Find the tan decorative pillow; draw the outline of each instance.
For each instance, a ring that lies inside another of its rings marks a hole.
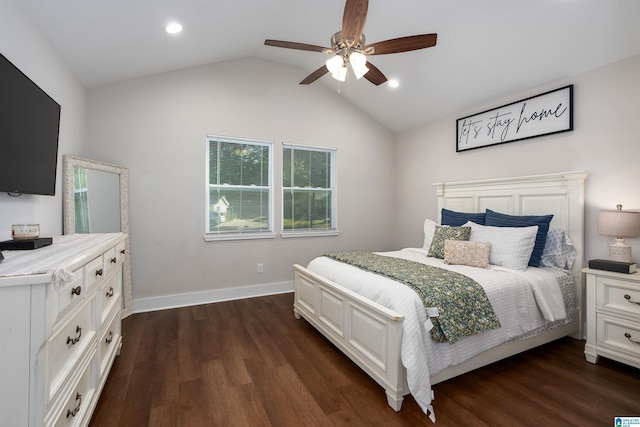
[[[444,240],[444,262],[447,264],[465,265],[475,267],[484,268],[488,268],[491,243],[487,242],[474,242],[455,240]]]

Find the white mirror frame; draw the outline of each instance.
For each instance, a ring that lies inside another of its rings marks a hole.
[[[75,234],[75,209],[74,186],[74,168],[81,168],[117,174],[119,175],[120,193],[121,232],[129,235],[129,215],[128,192],[128,169],[123,166],[87,159],[70,155],[63,155],[64,181],[63,185],[64,227],[64,234]],[[133,303],[131,277],[131,261],[130,240],[128,237],[125,242],[125,250],[127,255],[124,260],[123,267],[123,303],[122,318],[126,317],[133,313]]]

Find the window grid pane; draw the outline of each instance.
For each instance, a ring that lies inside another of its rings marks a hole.
[[[333,192],[332,171],[334,150],[327,150],[288,146],[283,148],[283,231],[320,230],[335,229],[333,214]]]
[[[252,141],[223,139],[209,136],[209,184],[208,227],[207,232],[217,234],[270,232],[272,227],[270,215],[271,209],[270,155],[271,151],[271,144]]]

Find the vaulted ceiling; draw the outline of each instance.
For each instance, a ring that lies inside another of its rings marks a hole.
[[[557,79],[577,74],[640,53],[640,0],[370,0],[364,33],[369,43],[415,34],[438,33],[437,46],[428,49],[371,57],[371,61],[389,78],[398,79],[400,86],[394,89],[386,85],[375,86],[364,79],[356,80],[352,75],[347,83],[342,83],[340,93],[392,131],[401,131],[453,113],[472,108]],[[295,85],[327,60],[327,54],[269,47],[262,44],[268,38],[330,47],[330,37],[341,28],[345,0],[19,0],[83,82],[90,87],[173,70],[245,57],[258,57],[300,68],[300,78],[290,84]],[[169,35],[163,31],[169,21],[180,21],[184,29],[179,35]],[[338,92],[339,83],[327,75],[312,84],[323,84]]]

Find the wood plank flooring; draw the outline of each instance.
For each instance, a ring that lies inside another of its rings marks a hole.
[[[93,416],[90,426],[172,426],[426,426],[433,425],[410,396],[405,397],[402,410],[396,414],[388,405],[382,389],[303,320],[295,320],[292,310],[293,294],[285,294],[131,315],[123,321],[123,348],[116,360]],[[583,355],[584,342],[566,338],[434,386],[437,426],[613,426],[613,416],[640,416],[640,370],[601,358],[597,366],[586,362]]]

